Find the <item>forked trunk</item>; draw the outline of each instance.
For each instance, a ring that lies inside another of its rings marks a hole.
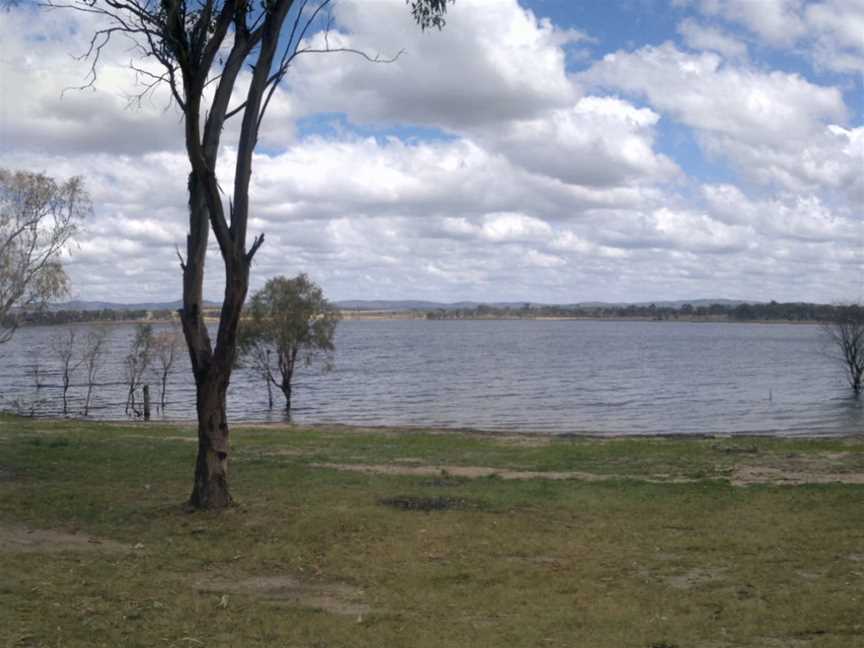
[[[198,449],[193,490],[188,504],[197,509],[218,509],[227,507],[232,501],[228,485],[229,435],[226,413],[226,395],[228,376],[216,375],[206,378],[196,386],[197,396],[198,431]]]
[[[285,399],[285,409],[286,413],[290,416],[291,406],[292,408],[292,386],[289,377],[288,382],[284,382],[280,387]]]

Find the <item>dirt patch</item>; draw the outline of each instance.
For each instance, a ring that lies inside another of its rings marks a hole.
[[[864,485],[864,472],[838,472],[822,471],[816,468],[808,470],[797,470],[790,468],[744,465],[738,465],[732,470],[731,483],[736,486],[747,486],[759,484],[782,485],[824,484],[839,483],[847,484]]]
[[[63,532],[58,530],[32,529],[21,526],[12,526],[0,525],[0,552],[17,553],[56,553],[70,551],[122,552],[129,551],[130,547],[112,540],[98,538],[84,534]]]
[[[667,577],[663,580],[672,588],[682,590],[689,590],[707,584],[721,581],[726,568],[695,568],[683,573]]]
[[[457,510],[476,510],[484,507],[480,503],[468,500],[464,498],[449,497],[394,496],[396,497],[382,498],[378,500],[378,504],[402,510],[429,512],[434,511]]]
[[[304,450],[288,448],[276,448],[264,450],[251,450],[245,449],[237,452],[234,456],[234,461],[246,461],[259,460],[264,458],[277,457],[299,457],[308,454]]]
[[[273,601],[282,602],[293,606],[316,609],[339,615],[359,617],[367,614],[372,610],[363,600],[364,592],[360,589],[345,583],[336,582],[324,583],[305,583],[291,576],[258,576],[242,579],[231,580],[223,579],[211,579],[199,581],[197,587],[199,591],[221,594],[239,594],[252,595]]]
[[[649,477],[612,474],[601,474],[576,471],[525,471],[503,468],[476,466],[464,466],[442,465],[431,466],[380,464],[359,464],[315,463],[309,465],[313,467],[380,475],[388,475],[471,479],[484,478],[499,478],[505,480],[571,480],[595,482],[629,479],[645,482],[658,483],[690,483],[698,480],[676,478],[666,475],[647,476]]]
[[[119,439],[145,439],[151,441],[177,441],[189,443],[197,443],[198,439],[190,436],[163,435],[153,434],[155,435],[136,434],[123,434],[106,440],[107,442],[112,443]]]
[[[532,435],[520,435],[516,436],[512,435],[495,438],[495,440],[499,445],[531,448],[546,447],[552,444],[552,438],[548,436]]]

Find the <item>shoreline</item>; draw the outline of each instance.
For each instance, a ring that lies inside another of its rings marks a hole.
[[[849,430],[833,433],[818,432],[750,431],[714,433],[708,432],[604,432],[588,430],[559,432],[528,431],[524,429],[493,430],[476,427],[447,427],[418,424],[392,425],[378,425],[343,423],[270,421],[250,419],[229,421],[229,428],[235,432],[243,430],[291,431],[304,430],[353,434],[380,434],[388,436],[413,435],[446,436],[492,439],[515,439],[553,441],[572,441],[576,440],[597,441],[636,440],[640,439],[684,441],[769,439],[786,440],[835,440],[864,438],[864,431]],[[172,418],[144,420],[124,418],[96,418],[26,415],[8,411],[0,411],[0,427],[10,420],[16,420],[51,423],[71,423],[111,426],[132,426],[144,428],[155,428],[165,426],[194,430],[197,424],[196,420]]]

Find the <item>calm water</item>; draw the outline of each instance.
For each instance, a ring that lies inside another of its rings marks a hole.
[[[323,375],[314,368],[302,369],[296,380],[294,419],[299,422],[334,422],[354,424],[460,427],[545,433],[655,434],[660,433],[722,433],[833,434],[861,432],[864,421],[861,404],[850,398],[840,367],[826,356],[826,347],[817,326],[799,325],[704,324],[657,322],[522,321],[343,321],[338,327],[336,364],[332,372]],[[57,363],[50,351],[49,340],[67,327],[36,327],[19,330],[13,340],[0,348],[0,408],[40,415],[59,415],[61,404]],[[101,418],[122,419],[125,400],[122,361],[134,330],[131,325],[108,325],[110,348],[99,376],[92,415]],[[235,372],[229,396],[229,415],[236,420],[281,420],[277,391],[277,410],[268,411],[265,383],[250,370],[241,368]],[[165,418],[180,419],[194,417],[194,391],[189,385],[188,361],[183,350],[169,384]],[[75,376],[70,410],[77,415],[82,406],[86,380],[83,367]],[[32,366],[41,365],[45,387],[34,389]],[[156,375],[149,379],[155,400],[159,400]],[[78,326],[83,336],[88,326]]]

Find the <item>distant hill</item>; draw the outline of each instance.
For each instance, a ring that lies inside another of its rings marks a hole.
[[[178,300],[173,302],[159,302],[121,303],[97,301],[73,300],[73,301],[51,304],[49,308],[54,311],[72,310],[85,311],[111,310],[118,311],[149,310],[147,311],[166,310],[178,310],[182,305],[182,301]],[[204,301],[204,308],[217,308],[221,305],[214,302]]]

